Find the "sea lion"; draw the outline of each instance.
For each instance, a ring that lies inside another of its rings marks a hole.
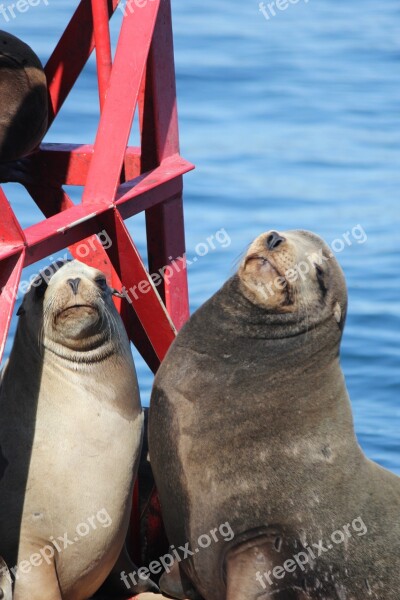
[[[351,408],[339,359],[339,347],[346,315],[347,297],[344,275],[329,247],[316,235],[307,231],[268,232],[258,237],[249,248],[236,274],[193,315],[178,335],[156,375],[151,399],[149,427],[150,457],[160,498],[167,534],[175,549],[187,545],[192,552],[175,563],[175,579],[170,583],[165,575],[159,587],[175,596],[211,600],[339,600],[398,600],[400,587],[400,479],[366,458],[355,437]],[[214,541],[205,548],[203,536],[227,520],[235,534],[231,542]]]
[[[76,261],[53,264],[34,280],[18,312],[19,322],[9,361],[2,376],[0,394],[0,551],[15,578],[14,600],[86,600],[100,587],[121,554],[117,569],[127,568],[124,542],[130,515],[133,482],[136,475],[143,430],[143,419],[135,370],[128,339],[121,319],[112,302],[112,293],[102,272]],[[145,591],[150,586],[140,585],[135,591]]]
[[[6,162],[18,159],[30,153],[39,145],[47,130],[48,118],[48,94],[46,77],[40,60],[30,47],[20,39],[4,31],[0,31],[0,95],[1,99],[0,118],[0,162]]]

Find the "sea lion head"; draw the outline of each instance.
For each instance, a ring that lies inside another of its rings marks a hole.
[[[286,321],[283,315],[287,315],[287,320],[298,324],[300,329],[305,322],[308,328],[322,322],[331,322],[335,328],[342,331],[344,324],[347,306],[347,295],[345,279],[341,268],[328,245],[318,236],[312,232],[301,230],[282,231],[268,231],[257,237],[250,246],[240,265],[238,273],[242,293],[250,302],[272,315],[276,315],[282,324]]]
[[[119,316],[112,301],[113,290],[108,286],[104,273],[75,260],[73,261],[57,261],[42,271],[33,281],[18,312],[23,320],[23,326],[28,329],[31,339],[36,340],[40,347],[49,348],[55,352],[64,355],[76,353],[81,356],[83,351],[103,349],[113,341],[120,339],[121,331]]]
[[[47,130],[48,120],[48,90],[45,72],[39,58],[29,46],[21,40],[8,32],[0,31],[0,95],[2,100],[0,110],[0,163],[19,159],[31,153],[39,145]]]

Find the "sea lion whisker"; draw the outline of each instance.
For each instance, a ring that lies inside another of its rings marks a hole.
[[[112,318],[111,314],[105,313],[107,324],[108,337],[109,341],[111,341],[114,330]]]
[[[123,341],[122,340],[122,337],[120,329],[118,328],[115,315],[109,314],[111,315],[109,315],[112,320],[113,328],[113,332],[117,334],[119,342]]]
[[[248,244],[243,251],[240,252],[232,261],[231,265],[231,269],[238,268],[239,264],[242,260],[249,247],[249,244]]]
[[[41,326],[38,332],[38,343],[39,347],[42,347],[44,342],[45,332],[48,326],[51,321],[51,312],[54,305],[54,300],[52,297],[46,304],[43,309],[43,313]]]
[[[112,336],[116,334],[118,338],[118,343],[120,343],[120,333],[118,329],[118,327],[116,323],[116,318],[113,314],[108,311],[104,310],[103,312],[103,316],[104,316],[107,322],[108,340],[111,341],[112,337]],[[105,305],[103,298],[102,301]]]
[[[99,301],[103,310],[99,310],[100,318],[100,327],[104,327],[103,326],[105,322],[105,316],[106,312],[104,311],[105,305],[105,304],[101,296],[99,296]],[[107,320],[108,322],[108,319]]]
[[[244,268],[246,268],[247,264],[253,260],[260,260],[264,262],[265,263],[269,263],[274,270],[279,274],[276,268],[272,264],[269,260],[269,259],[257,253],[253,253],[253,254],[246,256],[245,260],[244,261]]]

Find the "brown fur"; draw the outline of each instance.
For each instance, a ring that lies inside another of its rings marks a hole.
[[[253,242],[236,275],[192,316],[179,334],[157,374],[150,409],[150,454],[170,543],[177,547],[188,542],[195,549],[198,537],[228,520],[235,534],[233,541],[215,543],[180,564],[181,573],[192,585],[183,585],[180,597],[201,597],[207,600],[263,600],[270,597],[282,600],[398,600],[400,585],[400,479],[367,459],[360,448],[355,437],[350,404],[339,360],[339,347],[346,313],[347,297],[344,276],[328,246],[317,236],[307,231],[282,232],[283,242],[273,250],[267,247],[268,232]],[[304,567],[263,587],[256,581],[256,573],[267,573],[310,545],[349,525],[360,516],[368,531],[364,536],[355,534],[345,543],[337,544]],[[311,266],[304,278],[293,279],[291,269],[303,261]],[[272,295],[267,287],[278,276],[286,280]],[[322,265],[314,264],[312,254],[322,251]]]
[[[46,78],[40,60],[29,46],[16,37],[4,31],[0,31],[0,95],[1,99],[0,116],[0,162],[6,162],[18,159],[30,153],[39,145],[47,130],[48,116],[48,95]]]

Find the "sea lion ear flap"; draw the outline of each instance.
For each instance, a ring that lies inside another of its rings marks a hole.
[[[340,305],[337,301],[333,309],[333,314],[337,323],[338,323],[339,327],[341,322],[342,316],[342,310]]]

